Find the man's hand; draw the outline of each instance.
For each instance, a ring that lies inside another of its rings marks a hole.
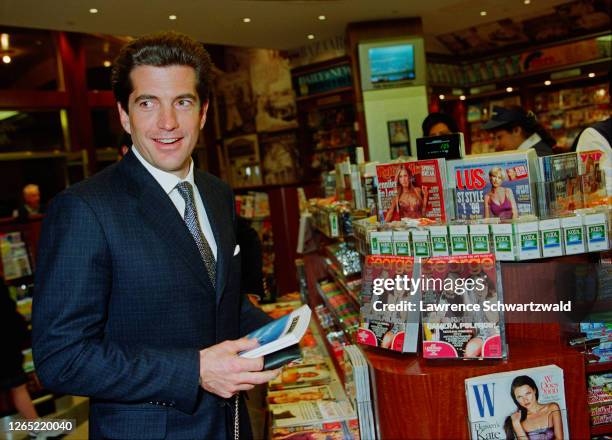
[[[200,379],[202,388],[225,399],[240,391],[253,389],[254,385],[269,382],[280,374],[280,369],[265,371],[261,371],[263,367],[263,357],[252,359],[241,358],[237,353],[258,347],[258,340],[243,338],[242,339],[226,341],[200,351]]]

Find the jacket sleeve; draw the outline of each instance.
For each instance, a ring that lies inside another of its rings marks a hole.
[[[199,352],[194,349],[164,349],[142,346],[136,341],[127,345],[114,342],[105,337],[105,326],[107,319],[107,307],[112,291],[112,255],[101,223],[96,213],[81,197],[66,192],[56,197],[43,224],[39,248],[33,308],[33,353],[36,370],[43,384],[53,391],[86,396],[118,402],[161,402],[190,414],[195,408],[199,387]]]
[[[244,336],[272,321],[273,319],[260,309],[254,306],[250,301],[246,295],[241,295],[240,331],[240,335]]]

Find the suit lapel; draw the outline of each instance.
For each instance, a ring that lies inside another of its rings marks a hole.
[[[222,198],[219,190],[212,187],[210,180],[206,178],[206,175],[196,170],[194,173],[194,179],[200,193],[206,212],[208,219],[212,229],[217,247],[216,280],[216,299],[218,304],[221,298],[226,285],[231,255],[233,251],[233,240],[231,240],[232,235],[233,225],[228,217],[227,206],[227,201]]]
[[[133,183],[126,186],[139,199],[138,208],[146,223],[152,227],[161,241],[165,243],[170,250],[179,257],[201,283],[212,293],[213,287],[196,244],[184,222],[170,198],[131,152],[122,159],[124,173]]]

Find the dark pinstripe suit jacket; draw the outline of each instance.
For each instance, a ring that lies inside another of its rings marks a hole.
[[[239,296],[240,255],[232,255],[236,246],[232,189],[212,175],[195,170],[195,181],[203,200],[218,247],[216,290],[212,286],[195,243],[171,200],[133,154],[129,153],[123,160],[84,182],[69,188],[55,198],[44,221],[39,247],[33,311],[33,350],[36,369],[43,384],[55,392],[91,396],[90,421],[90,438],[153,439],[225,439],[232,418],[226,401],[199,388],[199,350],[225,340],[237,338],[268,322],[269,318]],[[248,430],[247,417],[242,418],[242,430]]]

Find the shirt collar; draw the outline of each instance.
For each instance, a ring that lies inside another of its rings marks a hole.
[[[518,150],[526,150],[531,148],[535,145],[542,140],[539,134],[535,133],[534,133],[526,139],[517,149]]]
[[[194,179],[194,170],[193,172],[194,163],[192,159],[190,158],[189,170],[187,175],[183,180],[173,174],[157,168],[144,159],[137,149],[133,145],[132,150],[137,158],[160,185],[166,194],[170,194],[175,188],[177,184],[183,181],[189,182],[192,186],[195,186]]]

